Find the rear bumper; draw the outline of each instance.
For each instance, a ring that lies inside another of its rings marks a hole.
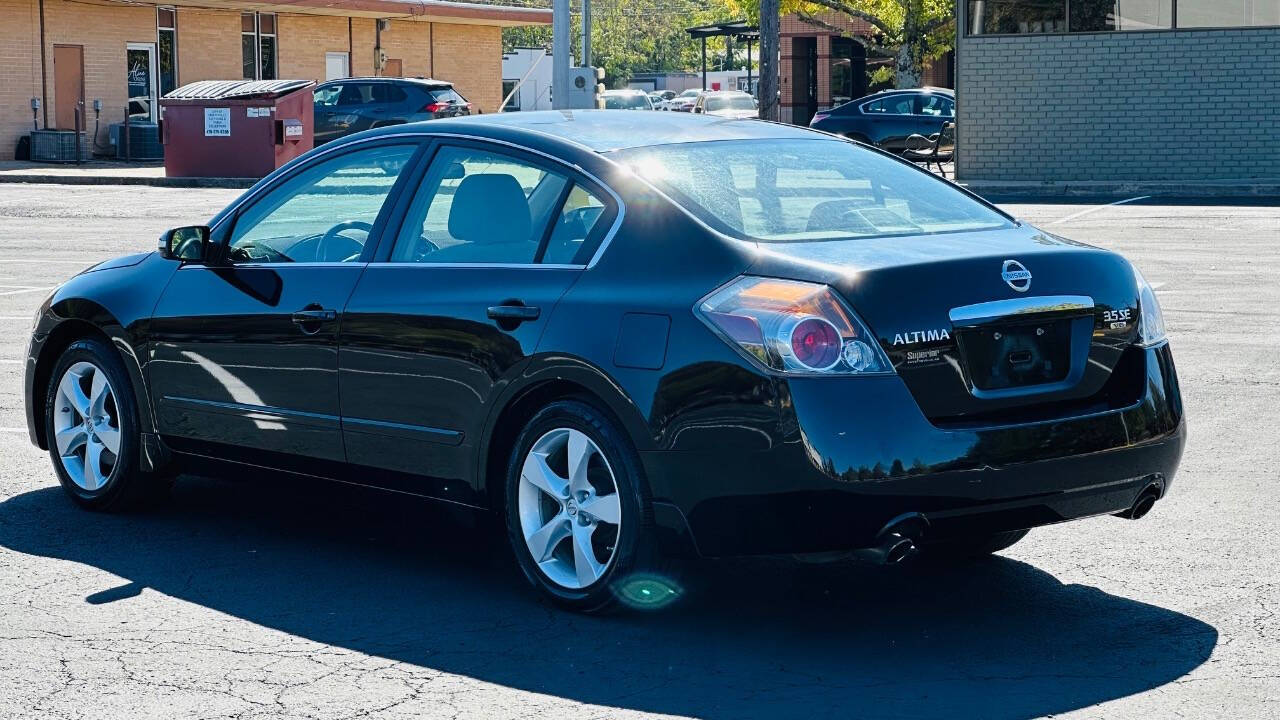
[[[706,556],[820,552],[867,547],[884,524],[905,513],[921,513],[930,521],[925,541],[963,534],[1027,528],[1128,509],[1145,487],[1154,482],[1167,489],[1177,471],[1185,441],[1185,423],[1171,352],[1164,345],[1146,350],[1146,390],[1138,402],[1123,409],[1052,421],[959,430],[938,428],[924,417],[903,383],[897,377],[787,379],[782,394],[779,427],[765,450],[664,450],[642,453],[661,525],[684,524],[699,553]]]

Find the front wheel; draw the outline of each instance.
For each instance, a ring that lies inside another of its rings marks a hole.
[[[521,570],[540,592],[562,607],[581,612],[598,612],[612,607],[619,601],[634,596],[641,605],[664,600],[672,589],[646,586],[638,592],[631,586],[648,582],[636,573],[650,564],[642,559],[652,550],[644,524],[645,499],[639,458],[630,443],[607,415],[589,404],[572,399],[549,404],[530,420],[516,441],[508,467],[505,498],[508,537]]]
[[[90,509],[108,511],[124,509],[161,492],[168,485],[160,477],[142,472],[139,465],[140,435],[137,405],[124,364],[112,349],[99,340],[85,339],[74,342],[63,352],[52,373],[45,406],[45,425],[50,454],[61,485],[78,504]]]

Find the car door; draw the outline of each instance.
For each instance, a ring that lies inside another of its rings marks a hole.
[[[341,91],[342,83],[327,83],[316,88],[313,94],[313,120],[314,126],[313,135],[316,146],[339,136],[340,130],[335,123],[335,117],[337,113],[337,102]]]
[[[216,443],[218,456],[325,473],[333,469],[323,463],[345,460],[339,421],[337,358],[341,312],[358,280],[385,222],[388,203],[401,173],[422,145],[401,140],[366,143],[356,148],[323,155],[278,180],[214,228],[208,261],[181,265],[161,295],[151,321],[152,347],[147,373],[155,403],[158,429],[178,449],[205,452]]]
[[[915,132],[927,137],[940,131],[944,123],[954,121],[954,102],[949,98],[940,94],[922,94],[917,96],[914,108],[915,124]]]
[[[480,502],[470,481],[486,417],[496,393],[533,354],[546,321],[557,302],[582,271],[600,241],[616,205],[602,200],[611,196],[564,165],[508,148],[480,143],[440,144],[411,199],[407,192],[394,247],[379,248],[379,260],[370,264],[347,304],[339,358],[344,437],[350,462],[361,467],[361,481],[474,504]]]
[[[887,96],[863,106],[869,120],[872,142],[887,150],[900,151],[906,147],[906,138],[916,131],[913,94],[896,94]]]

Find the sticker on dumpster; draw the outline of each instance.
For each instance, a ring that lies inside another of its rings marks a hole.
[[[220,136],[227,137],[231,136],[230,108],[204,108],[204,134],[206,137],[213,136]]]
[[[301,124],[285,124],[285,136],[303,136],[303,128]]]

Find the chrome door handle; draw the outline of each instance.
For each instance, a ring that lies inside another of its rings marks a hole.
[[[496,320],[502,320],[518,322],[533,320],[537,319],[540,314],[540,308],[535,306],[513,305],[501,305],[497,306],[492,306],[487,309],[487,314],[489,318]]]
[[[326,321],[332,321],[337,319],[337,311],[330,309],[308,309],[306,310],[297,311],[292,314],[292,321],[296,324],[305,324]]]

